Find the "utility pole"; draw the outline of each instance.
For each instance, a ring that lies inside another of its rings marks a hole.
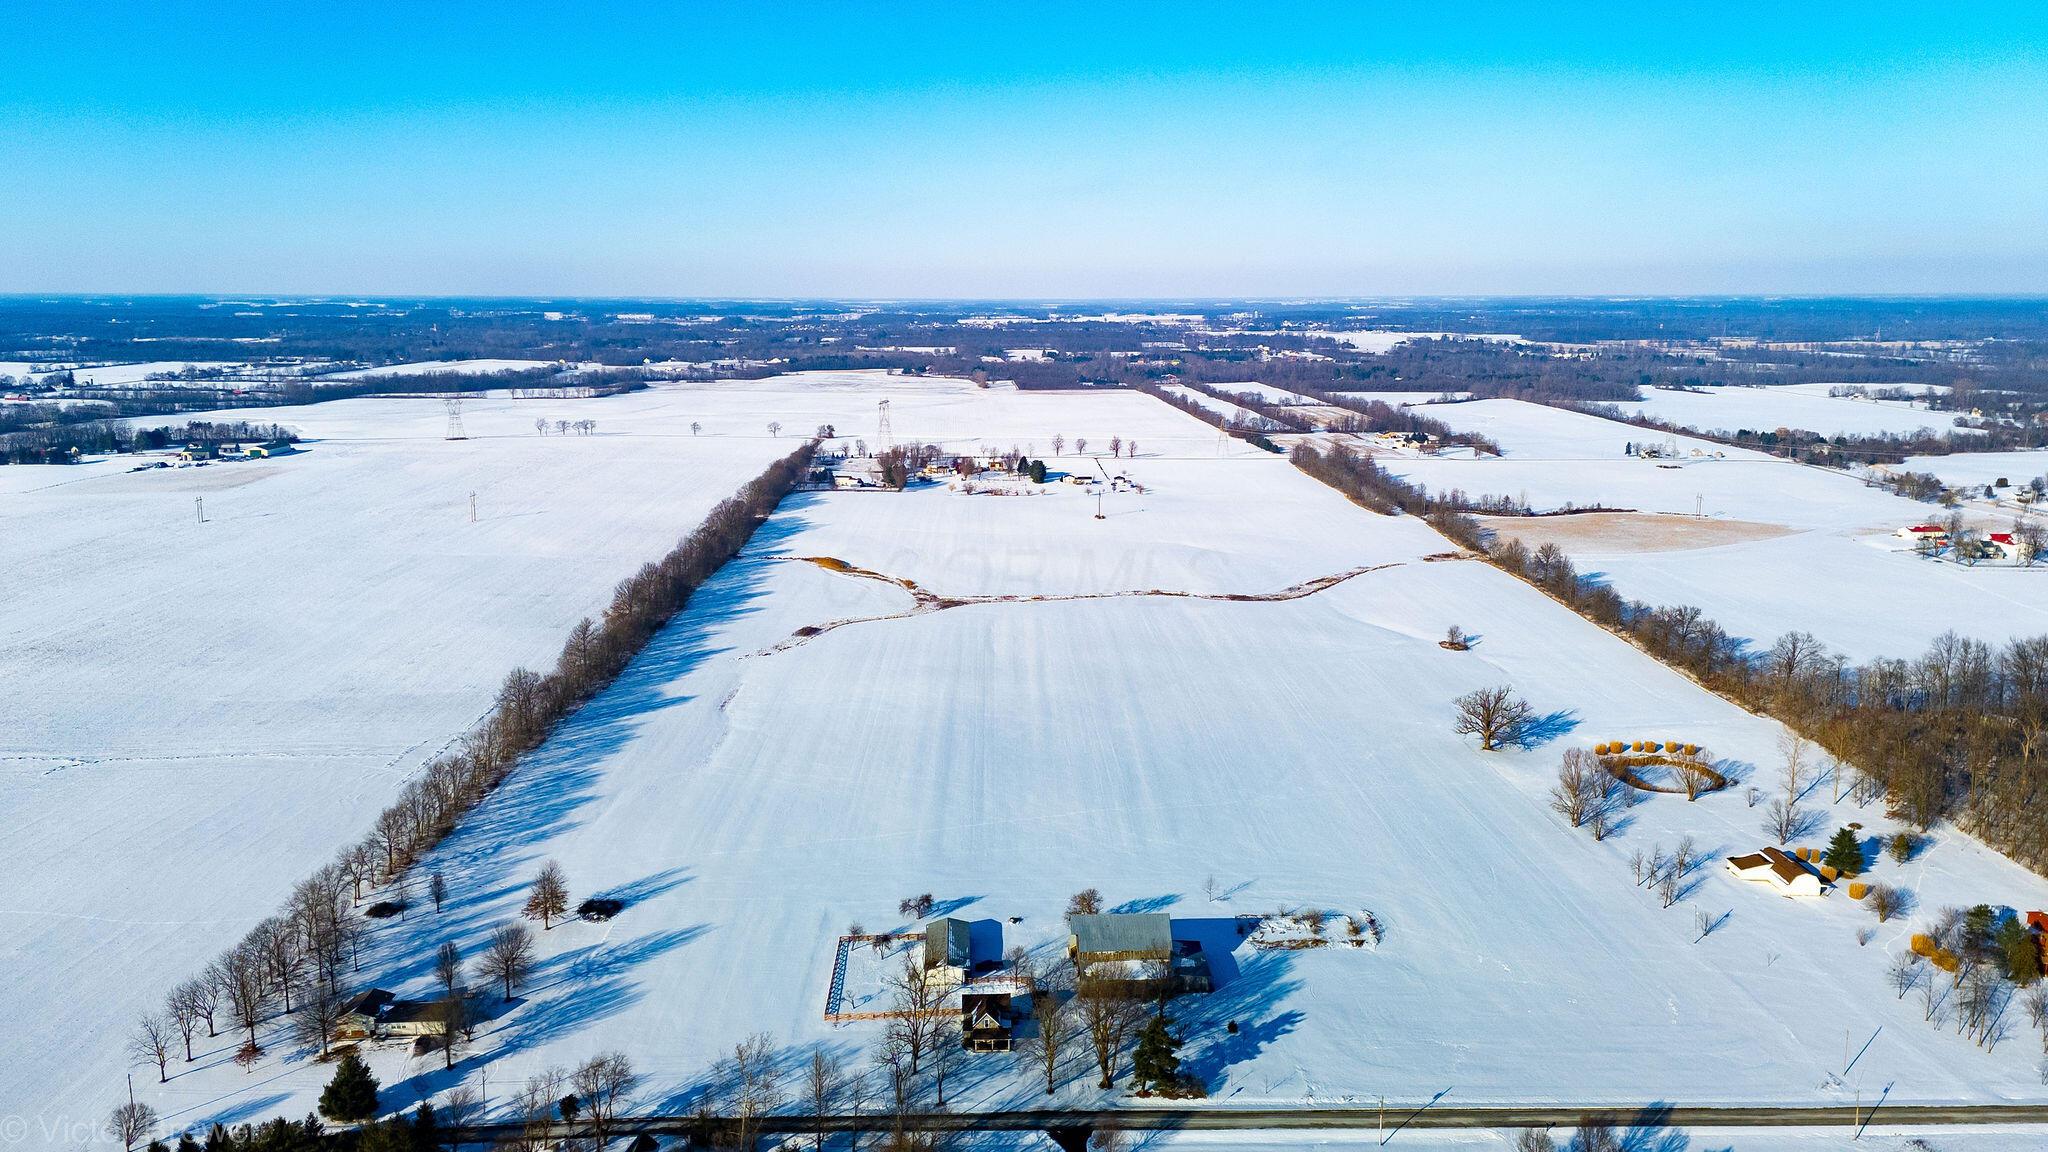
[[[476,493],[472,490],[469,494],[469,521],[474,524],[477,518],[476,511]]]
[[[203,504],[203,497],[195,497],[195,504],[197,523],[204,524],[206,521]]]

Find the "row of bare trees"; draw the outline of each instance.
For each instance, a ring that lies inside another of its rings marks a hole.
[[[238,1058],[250,1063],[261,1057],[257,1028],[279,1013],[292,1016],[294,1034],[325,1051],[346,1004],[345,973],[357,972],[367,928],[357,906],[378,885],[396,885],[391,911],[402,911],[408,899],[408,871],[506,778],[520,756],[537,746],[553,727],[610,682],[709,577],[741,550],[757,527],[804,474],[814,446],[809,443],[776,463],[719,506],[669,553],[621,582],[600,624],[582,620],[571,633],[554,670],[544,675],[520,668],[508,676],[491,713],[457,748],[436,758],[403,786],[396,801],[377,817],[369,834],[297,886],[284,909],[258,924],[200,974],[174,988],[161,1012],[143,1016],[130,1051],[166,1076],[174,1039],[189,1061],[198,1028],[215,1037],[223,1025],[246,1033]],[[532,966],[532,943],[523,924],[499,926],[481,960],[485,971],[509,999]],[[566,890],[546,902],[546,917],[560,914],[566,906]],[[427,882],[438,910],[446,891],[438,873]]]

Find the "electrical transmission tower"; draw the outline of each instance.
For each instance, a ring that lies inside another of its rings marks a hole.
[[[458,393],[445,400],[448,423],[445,440],[466,440],[462,416],[462,395]]]
[[[884,399],[878,402],[879,417],[877,437],[877,455],[893,448],[893,433],[890,412],[890,400]]]

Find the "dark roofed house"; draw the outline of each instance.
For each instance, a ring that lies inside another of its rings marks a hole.
[[[335,1032],[336,1038],[368,1038],[376,1033],[382,1014],[394,999],[393,994],[384,989],[372,988],[356,995],[346,1003],[337,1017]]]
[[[1013,1049],[1013,1035],[1011,1023],[1012,997],[1009,992],[963,992],[961,1030],[963,1047],[974,1052],[1007,1052]]]

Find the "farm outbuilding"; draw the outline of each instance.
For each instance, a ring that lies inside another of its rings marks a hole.
[[[1825,894],[1826,888],[1820,875],[1778,848],[1767,846],[1759,852],[1728,858],[1727,869],[1740,879],[1767,884],[1787,897],[1819,897]]]
[[[945,988],[955,988],[966,982],[972,965],[972,929],[968,921],[951,916],[931,921],[926,927],[923,954],[924,982]]]

